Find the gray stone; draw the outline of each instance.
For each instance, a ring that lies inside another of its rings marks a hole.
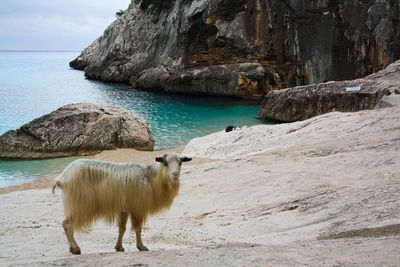
[[[366,24],[371,31],[376,27],[388,11],[389,7],[388,3],[382,2],[377,2],[375,3],[369,7],[368,12],[368,17],[366,23]]]
[[[400,94],[390,94],[392,95],[384,96],[382,97],[375,107],[375,109],[387,108],[389,107],[400,106]]]
[[[84,70],[88,64],[90,58],[92,57],[94,49],[95,49],[98,47],[100,40],[100,38],[97,38],[92,44],[86,48],[84,50],[77,58],[69,63],[70,67],[80,70]]]
[[[267,94],[263,99],[259,113],[259,118],[290,122],[300,120],[304,120],[318,115],[333,111],[352,112],[367,109],[374,109],[377,104],[382,97],[396,92],[400,87],[400,61],[396,61],[385,69],[361,79],[354,80],[323,83],[272,91]],[[352,91],[348,92],[345,88],[355,88],[361,89],[358,91]]]
[[[46,158],[77,155],[87,155],[97,153],[104,150],[120,148],[134,148],[140,150],[153,150],[154,146],[154,140],[148,127],[147,121],[137,114],[120,108],[109,106],[102,106],[89,103],[79,103],[66,105],[48,114],[34,120],[24,125],[20,128],[16,130],[11,130],[0,136],[0,158]]]

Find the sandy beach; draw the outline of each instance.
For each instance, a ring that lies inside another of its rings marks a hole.
[[[51,180],[39,180],[28,184],[2,189],[0,197],[0,265],[5,266],[260,266],[330,266],[334,265],[355,266],[400,265],[400,133],[400,108],[388,108],[379,110],[345,113],[334,112],[296,123],[256,126],[228,133],[222,131],[190,141],[185,147],[173,150],[193,157],[192,161],[182,166],[181,187],[180,192],[170,210],[150,218],[143,231],[143,241],[151,252],[138,252],[135,246],[135,237],[133,233],[126,233],[124,241],[126,253],[114,252],[118,229],[99,221],[89,234],[79,233],[75,237],[82,250],[82,255],[76,256],[69,253],[68,246],[61,224],[63,213],[59,190],[53,196],[49,187]],[[99,159],[115,161],[132,161],[151,164],[160,151],[142,152],[126,149],[104,152],[94,156]]]

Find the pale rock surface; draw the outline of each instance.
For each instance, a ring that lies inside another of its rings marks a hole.
[[[81,266],[183,266],[295,266],[309,265],[314,266],[359,266],[400,265],[400,234],[400,107],[351,113],[330,113],[304,121],[289,124],[257,126],[227,133],[221,132],[191,140],[182,153],[196,157],[192,161],[183,166],[180,193],[169,211],[149,219],[144,230],[143,239],[151,252],[136,252],[134,235],[127,232],[124,240],[126,253],[116,253],[113,248],[117,238],[117,227],[108,227],[102,223],[96,224],[91,234],[77,234],[77,241],[82,250],[83,256],[71,255],[60,223],[63,218],[59,192],[53,197],[49,189],[14,192],[0,196],[0,265]]]
[[[154,146],[154,140],[152,136],[146,120],[136,113],[120,108],[109,106],[104,106],[87,103],[79,103],[66,105],[52,112],[34,120],[24,125],[20,128],[16,130],[11,130],[0,136],[0,158],[45,158],[76,155],[85,155],[97,153],[103,150],[119,148],[135,148],[141,150],[153,150]]]
[[[388,107],[400,106],[400,94],[391,94],[393,95],[383,96],[381,99],[375,107],[375,109],[387,108]]]

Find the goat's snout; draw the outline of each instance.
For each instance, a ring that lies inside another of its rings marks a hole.
[[[177,179],[179,175],[179,172],[178,171],[174,171],[172,174],[174,179]]]

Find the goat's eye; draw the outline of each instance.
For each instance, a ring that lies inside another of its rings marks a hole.
[[[168,167],[168,162],[163,162],[164,166],[167,167]]]

